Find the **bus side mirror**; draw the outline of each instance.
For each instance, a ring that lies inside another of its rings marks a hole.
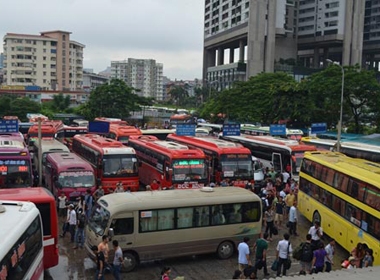
[[[173,174],[173,170],[174,169],[170,168],[168,170],[169,175],[172,176]]]
[[[108,232],[108,236],[111,238],[114,236],[114,232],[113,228],[109,228]]]

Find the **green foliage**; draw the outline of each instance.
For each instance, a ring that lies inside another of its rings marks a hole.
[[[5,114],[3,115],[9,115],[18,116],[18,118],[22,121],[27,121],[26,114],[29,113],[38,113],[41,111],[41,107],[38,103],[33,101],[26,97],[22,97],[24,98],[19,98],[13,99],[10,103],[9,111]]]
[[[131,111],[141,110],[140,105],[152,105],[152,99],[141,97],[133,93],[133,88],[129,87],[126,83],[118,79],[112,79],[109,83],[96,87],[96,89],[91,92],[88,103],[78,109],[79,113],[90,120],[100,116],[105,117],[125,118],[129,116]]]
[[[65,113],[69,109],[70,103],[70,95],[66,95],[65,97],[62,93],[57,94],[59,95],[53,95],[53,98],[51,106],[56,113]]]

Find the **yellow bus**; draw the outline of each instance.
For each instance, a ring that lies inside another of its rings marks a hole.
[[[232,187],[224,187],[214,188],[207,187],[200,189],[175,190],[116,193],[101,197],[93,209],[86,228],[86,242],[85,246],[90,256],[94,259],[91,247],[100,243],[105,233],[118,241],[123,251],[124,261],[122,268],[125,272],[133,270],[140,262],[175,257],[215,252],[219,258],[224,259],[230,258],[236,249],[238,243],[242,241],[244,237],[257,238],[261,231],[261,199],[254,193],[245,189]]]
[[[375,265],[380,265],[380,164],[361,159],[351,158],[340,153],[327,151],[319,151],[315,152],[306,152],[301,167],[299,186],[298,203],[298,209],[309,221],[320,221],[324,232],[334,239],[344,248],[349,252],[355,247],[357,243],[366,243],[373,251]]]

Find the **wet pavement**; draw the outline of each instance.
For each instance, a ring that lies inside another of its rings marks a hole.
[[[227,260],[221,260],[217,258],[215,254],[211,254],[178,258],[142,263],[136,270],[129,273],[122,274],[122,279],[146,280],[153,279],[159,279],[161,269],[165,266],[171,267],[171,280],[178,276],[184,276],[185,280],[216,279],[231,279],[234,271],[237,267],[237,253],[233,257]],[[72,249],[74,244],[70,243],[70,236],[68,233],[65,238],[60,238],[59,243],[59,253],[60,251],[59,265],[45,272],[45,279],[64,280],[71,280],[94,279],[95,267],[95,263],[88,257],[85,249]],[[285,229],[280,229],[279,234],[273,238],[273,241],[269,243],[268,256],[267,258],[268,270],[271,275],[270,277],[274,277],[275,273],[269,269],[275,258],[277,242],[282,239],[283,235],[286,231]],[[306,235],[311,225],[305,218],[301,217],[298,229],[299,237],[292,236],[290,240],[294,248],[304,241]],[[348,253],[337,245],[336,252],[334,258],[334,269],[340,269],[340,264],[343,259],[347,258]],[[301,268],[297,260],[293,260],[291,269],[288,271],[288,275],[297,274]],[[108,280],[113,279],[112,274],[106,274],[104,279]],[[264,279],[262,270],[258,272],[258,279]],[[253,239],[250,243],[253,245]]]

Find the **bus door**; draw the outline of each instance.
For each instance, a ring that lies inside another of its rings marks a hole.
[[[280,153],[272,153],[272,161],[273,167],[275,171],[276,172],[280,172],[281,174],[283,170],[282,166],[283,168],[282,162],[282,158]]]
[[[131,247],[135,246],[135,233],[138,233],[138,229],[137,224],[135,226],[134,220],[133,213],[128,212],[121,215],[123,216],[117,216],[113,217],[108,234],[113,239],[118,240],[120,247],[124,250]],[[141,212],[140,215],[141,215],[145,212]]]

